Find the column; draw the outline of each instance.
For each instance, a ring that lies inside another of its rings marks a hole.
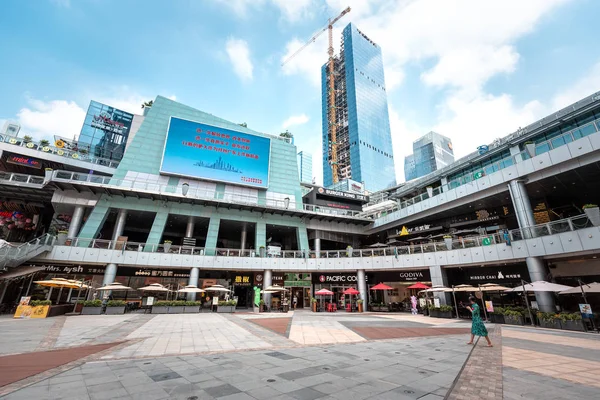
[[[440,266],[431,266],[429,267],[432,283],[431,285],[448,286],[448,283],[446,271]],[[447,293],[440,292],[438,293],[434,293],[434,297],[440,298],[440,305],[452,304],[452,301],[450,300],[451,294]]]
[[[208,229],[207,234],[205,246],[205,255],[216,255],[216,249],[218,240],[218,236],[220,224],[220,218],[216,217],[211,217],[210,220]]]
[[[194,236],[195,223],[195,219],[193,216],[189,216],[188,219],[188,221],[186,227],[185,237],[186,237],[190,238]]]
[[[114,282],[116,278],[117,269],[117,265],[113,263],[107,264],[107,265],[105,269],[105,274],[104,274],[102,286],[104,286]]]
[[[255,238],[255,247],[257,256],[260,256],[260,251],[261,247],[265,248],[262,252],[266,254],[266,222],[262,220],[257,221],[256,225]]]
[[[514,208],[519,226],[521,229],[535,225],[535,221],[530,201],[527,192],[525,184],[523,180],[514,180],[509,182],[508,186]]]
[[[4,298],[9,284],[8,280],[6,280],[3,282],[3,286],[2,291],[0,295],[0,304],[2,304]]]
[[[125,227],[127,216],[127,210],[125,209],[120,209],[118,213],[114,228],[112,237],[113,245],[114,247],[116,240],[117,242],[118,237],[122,236]]]
[[[265,270],[263,274],[263,290],[268,287],[272,285],[272,270]],[[271,294],[267,293],[263,293],[263,299],[265,303],[265,304],[270,310],[271,306]]]
[[[357,272],[358,291],[360,292],[360,297],[363,301],[363,311],[367,311],[368,307],[367,306],[367,289],[365,271],[362,269],[358,269]]]
[[[190,276],[188,281],[188,285],[193,285],[197,287],[198,286],[199,276],[199,268],[197,267],[192,267],[190,271]],[[190,301],[195,301],[196,299],[196,293],[188,293],[187,296],[187,300]]]
[[[321,244],[320,238],[315,238],[314,241],[314,249],[316,258],[320,258]]]
[[[546,281],[549,271],[544,262],[540,257],[529,257],[525,259],[531,280],[532,281]],[[554,296],[551,292],[535,292],[536,301],[538,305],[539,310],[545,312],[556,312]]]
[[[246,249],[247,235],[247,225],[245,222],[242,227],[240,239],[241,245],[240,243],[240,247],[241,251],[244,251]]]
[[[74,210],[69,227],[67,238],[76,238],[79,232],[83,219],[85,212],[85,207],[82,205],[77,205]]]

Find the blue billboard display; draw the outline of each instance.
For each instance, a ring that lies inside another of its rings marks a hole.
[[[270,150],[270,138],[248,134],[173,117],[171,117],[161,165],[161,173],[184,176],[262,188],[268,188]]]

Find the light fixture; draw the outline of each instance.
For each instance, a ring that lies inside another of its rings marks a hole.
[[[187,196],[189,188],[189,182],[188,184],[187,182],[182,184],[182,192],[183,196]]]
[[[290,198],[288,197],[287,196],[284,200],[284,205],[285,209],[288,209],[290,201]]]

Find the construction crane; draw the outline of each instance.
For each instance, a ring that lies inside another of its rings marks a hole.
[[[352,8],[348,7],[336,17],[332,19],[330,18],[327,25],[318,31],[304,45],[285,60],[282,62],[282,67],[309,45],[314,42],[324,32],[328,30],[329,39],[327,75],[328,85],[328,100],[329,105],[328,110],[328,136],[330,147],[329,162],[331,166],[333,183],[337,183],[339,179],[338,174],[337,149],[337,132],[336,109],[336,92],[334,82],[334,61],[333,38],[333,25],[338,21],[346,14],[350,12]]]

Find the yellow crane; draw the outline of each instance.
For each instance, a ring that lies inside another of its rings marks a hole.
[[[329,161],[331,166],[333,183],[337,183],[339,179],[338,174],[337,151],[337,133],[336,110],[336,92],[334,82],[334,61],[333,38],[333,25],[338,21],[352,9],[348,7],[336,17],[332,19],[330,18],[327,25],[318,31],[300,48],[285,60],[282,64],[283,66],[292,59],[305,48],[312,43],[324,32],[328,30],[329,39],[327,76],[328,84],[328,102],[329,106],[328,113],[328,138],[331,146]]]

